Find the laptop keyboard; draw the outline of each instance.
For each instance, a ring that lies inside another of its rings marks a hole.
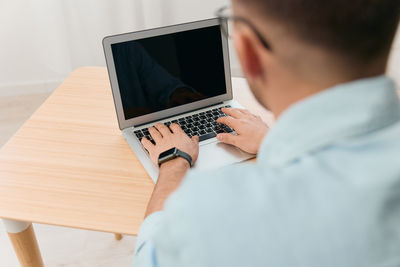
[[[181,126],[184,132],[190,137],[197,135],[199,136],[199,142],[215,137],[220,133],[228,133],[233,132],[233,129],[226,125],[215,122],[220,117],[226,116],[226,114],[222,112],[221,108],[217,108],[202,112],[182,118],[166,122],[163,123],[169,127],[170,124],[175,123]],[[134,131],[134,133],[139,140],[145,137],[155,144],[154,140],[151,137],[147,127],[145,129]],[[232,107],[227,105],[226,108]]]

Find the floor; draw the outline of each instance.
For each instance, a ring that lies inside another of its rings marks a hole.
[[[131,266],[133,261],[133,253],[136,241],[136,237],[126,236],[120,241],[116,241],[112,234],[73,229],[35,224],[34,226],[43,258],[47,266],[68,266],[66,267],[93,266],[119,266],[117,267]],[[0,147],[7,141],[40,105],[49,95],[44,93],[14,96],[2,96],[0,91]],[[7,235],[4,230],[4,226],[0,222],[0,267],[8,267],[19,266],[18,262],[12,248]],[[395,44],[389,65],[389,75],[394,78],[400,89],[400,33]]]

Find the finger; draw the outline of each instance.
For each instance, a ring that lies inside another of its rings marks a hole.
[[[238,127],[239,123],[240,122],[236,119],[232,117],[228,116],[226,117],[221,117],[217,119],[217,122],[223,124],[224,124],[234,129],[236,129]]]
[[[243,116],[243,112],[242,114],[241,110],[234,108],[224,108],[222,109],[221,110],[221,111],[230,116],[236,118],[242,118]]]
[[[151,136],[156,143],[162,139],[162,136],[160,132],[154,127],[150,127],[149,130],[149,132]]]
[[[168,127],[163,124],[159,123],[158,122],[155,126],[156,129],[160,132],[163,137],[165,137],[170,134],[171,134],[171,133]]]
[[[174,123],[170,125],[170,130],[171,128],[172,132],[176,134],[177,133],[184,133],[184,132],[180,126],[178,124]]]
[[[199,136],[196,135],[191,138],[194,142],[199,143]]]
[[[237,109],[244,114],[249,115],[253,115],[251,112],[246,109]]]
[[[222,133],[217,135],[217,139],[222,142],[228,144],[232,145],[237,146],[237,141],[239,137],[235,135],[228,133]]]
[[[144,147],[149,153],[152,152],[155,146],[145,137],[141,139],[141,142]]]

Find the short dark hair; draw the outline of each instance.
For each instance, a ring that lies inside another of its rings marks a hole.
[[[246,6],[253,6],[270,18],[277,20],[303,40],[326,47],[330,49],[334,49],[347,56],[352,56],[355,60],[367,61],[389,52],[399,22],[400,12],[400,0],[283,0],[236,0],[236,2],[241,2]]]

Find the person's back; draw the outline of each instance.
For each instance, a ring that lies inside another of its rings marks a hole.
[[[187,168],[184,160],[175,159],[161,165],[160,176],[139,235],[135,256],[135,266],[350,266],[400,266],[400,103],[394,83],[384,75],[389,50],[399,18],[400,4],[397,0],[362,0],[356,1],[332,0],[322,3],[315,0],[234,0],[233,4],[236,24],[234,41],[246,76],[257,99],[277,116],[277,123],[265,134],[265,127],[260,120],[244,110],[226,109],[227,117],[219,120],[235,129],[238,135],[223,134],[218,136],[220,140],[258,154],[257,163],[241,164],[206,173],[190,172],[180,185]],[[158,125],[150,131],[157,138],[155,147],[143,140],[153,159],[170,146],[184,150],[196,159],[196,139],[184,138],[178,126],[171,125],[172,134],[164,126]],[[380,40],[369,39],[368,31]],[[164,200],[169,197],[164,209]],[[319,19],[321,25],[314,26]]]

